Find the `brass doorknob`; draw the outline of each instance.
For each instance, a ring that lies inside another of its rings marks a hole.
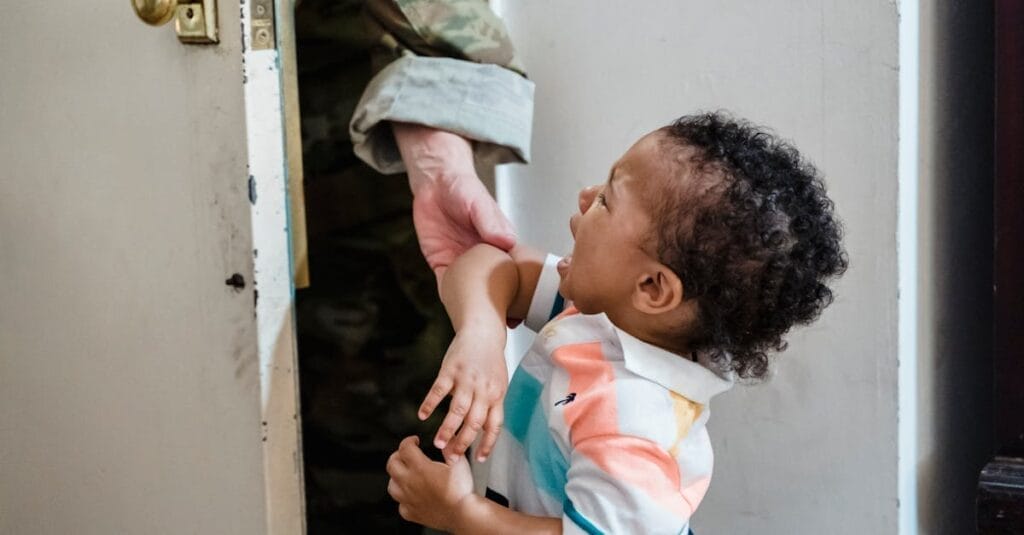
[[[150,25],[160,26],[175,18],[175,31],[181,43],[194,44],[214,44],[219,43],[217,19],[217,0],[131,0],[133,8],[140,19]]]
[[[177,4],[177,0],[131,0],[134,9],[139,18],[148,24],[155,26],[159,26],[165,24],[174,17]]]

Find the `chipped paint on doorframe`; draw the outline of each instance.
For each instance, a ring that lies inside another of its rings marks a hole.
[[[257,320],[262,419],[266,424],[259,436],[263,447],[265,474],[265,495],[268,519],[268,535],[305,533],[305,520],[301,463],[295,464],[296,455],[301,458],[300,423],[291,416],[298,412],[297,355],[295,329],[287,166],[284,135],[281,63],[278,48],[253,49],[252,1],[242,0],[243,86],[245,94],[249,168],[245,191],[251,204],[254,272],[253,277],[254,307]],[[254,254],[261,249],[265,254]]]

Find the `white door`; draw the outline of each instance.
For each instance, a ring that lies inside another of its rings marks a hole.
[[[255,1],[219,1],[219,45],[185,45],[176,38],[173,24],[152,28],[138,20],[129,1],[52,0],[6,2],[0,20],[0,534],[289,534],[303,531],[291,308],[280,65],[271,34],[267,49],[253,50]]]

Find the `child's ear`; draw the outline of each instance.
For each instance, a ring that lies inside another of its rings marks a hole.
[[[647,314],[659,314],[672,311],[679,307],[684,299],[684,289],[681,279],[671,270],[661,264],[653,264],[650,269],[644,271],[638,278],[633,293],[633,304],[636,309]]]

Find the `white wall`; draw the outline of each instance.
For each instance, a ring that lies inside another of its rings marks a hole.
[[[777,377],[765,385],[738,388],[716,400],[710,427],[718,458],[712,488],[693,521],[697,533],[895,533],[897,508],[897,270],[896,259],[898,84],[897,6],[891,1],[824,1],[790,0],[697,2],[660,0],[625,2],[602,0],[586,2],[520,0],[504,3],[503,12],[537,89],[533,164],[501,169],[498,194],[519,227],[522,239],[561,252],[571,248],[567,222],[580,186],[603,181],[612,162],[639,136],[685,113],[723,108],[778,130],[821,168],[846,226],[851,267],[838,286],[838,299],[815,326],[792,333],[790,349],[777,361]]]

